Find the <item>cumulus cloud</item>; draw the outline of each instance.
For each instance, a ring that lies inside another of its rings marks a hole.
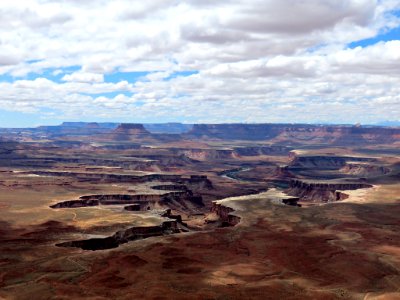
[[[192,0],[187,1],[159,0],[133,4],[127,0],[103,1],[80,1],[20,0],[16,6],[14,1],[5,0],[0,2],[0,70],[1,82],[0,109],[39,112],[46,108],[56,108],[66,118],[96,115],[118,120],[121,116],[132,117],[132,121],[154,120],[156,116],[161,121],[185,120],[192,122],[371,122],[387,119],[400,119],[400,89],[398,85],[400,62],[400,40],[389,40],[353,48],[348,47],[349,43],[378,36],[400,26],[399,17],[393,12],[400,9],[400,3],[395,0],[314,0],[306,1],[284,0],[230,0],[224,1]],[[130,77],[131,72],[142,72],[142,76]]]
[[[103,74],[90,73],[80,72],[75,72],[73,73],[64,75],[62,79],[64,81],[75,82],[94,83],[104,82],[104,78]]]

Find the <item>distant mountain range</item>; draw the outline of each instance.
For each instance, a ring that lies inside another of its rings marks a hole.
[[[14,128],[0,129],[0,137],[23,141],[52,139],[69,140],[77,139],[83,142],[105,142],[110,141],[128,143],[139,143],[174,142],[184,140],[237,140],[253,142],[261,141],[279,145],[321,144],[340,145],[352,145],[396,143],[400,143],[400,127],[394,127],[350,125],[326,125],[304,124],[242,124],[238,123],[226,124],[186,124],[176,123],[154,124],[75,122],[66,122],[56,126],[40,126],[36,128]]]
[[[176,122],[169,123],[146,123],[142,124],[145,129],[153,133],[163,133],[180,134],[189,131],[193,126],[193,124],[184,124]],[[62,124],[54,127],[82,128],[95,127],[96,123],[98,128],[107,129],[114,129],[118,127],[121,123],[99,123],[77,122],[63,122]]]

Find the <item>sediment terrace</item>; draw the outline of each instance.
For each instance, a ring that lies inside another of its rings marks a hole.
[[[125,174],[105,173],[83,172],[55,171],[30,171],[26,174],[33,174],[43,176],[48,176],[71,177],[75,178],[79,180],[85,180],[89,181],[91,180],[111,182],[120,182],[139,183],[155,181],[175,182],[180,184],[195,185],[202,188],[212,188],[212,184],[210,180],[204,175],[190,175],[190,177],[185,177],[180,175],[170,174],[149,174],[141,175]]]
[[[250,224],[256,220],[254,216],[265,211],[266,204],[281,205],[285,205],[297,207],[301,207],[298,203],[299,199],[298,197],[294,197],[276,189],[273,189],[257,194],[235,197],[231,197],[215,201],[213,201],[211,211],[215,213],[221,220],[223,226],[234,226],[240,223],[243,217],[247,218],[245,223]],[[252,216],[253,212],[256,215]]]
[[[349,156],[340,156],[318,155],[299,155],[292,151],[289,156],[291,158],[290,167],[312,168],[325,169],[323,168],[332,169],[339,169],[345,166],[347,162],[351,161],[356,162],[372,162],[376,160],[372,158],[359,157]]]
[[[103,250],[115,248],[122,244],[132,241],[152,237],[172,234],[182,232],[179,228],[178,223],[175,219],[170,221],[164,221],[161,225],[157,226],[134,227],[116,232],[114,235],[108,237],[102,238],[95,238],[83,240],[72,241],[60,243],[56,244],[56,246],[63,247],[73,247],[80,248],[84,250]]]
[[[342,200],[347,198],[347,194],[343,191],[349,190],[353,190],[367,188],[371,188],[373,185],[361,182],[332,181],[315,181],[307,180],[291,179],[289,189],[287,190],[288,194],[299,197],[302,201],[319,202],[329,202]]]
[[[380,176],[385,175],[391,172],[391,169],[389,167],[381,165],[373,165],[367,163],[353,162],[348,162],[339,170],[342,172],[346,174],[355,175],[365,177],[369,177]]]
[[[192,191],[185,185],[169,184],[151,186],[153,190],[165,191],[164,193],[154,194],[96,194],[80,196],[78,200],[63,201],[49,206],[54,209],[91,207],[102,205],[123,205],[125,211],[133,211],[131,212],[145,211],[155,213],[163,218],[172,219],[168,221],[163,221],[160,225],[154,226],[136,226],[116,232],[114,235],[102,238],[95,238],[66,242],[57,244],[57,246],[68,247],[77,247],[86,250],[101,250],[115,248],[122,244],[139,239],[176,233],[183,231],[188,231],[187,226],[182,220],[181,215],[177,215],[172,214],[172,209],[189,213],[195,211],[204,206],[201,195],[194,195]]]
[[[108,205],[119,205],[136,204],[141,206],[139,210],[143,211],[166,206],[172,207],[175,209],[180,209],[184,208],[189,209],[188,205],[197,206],[203,206],[202,197],[198,195],[194,195],[190,190],[185,191],[175,191],[162,194],[108,194],[90,195],[80,196],[80,199],[74,200],[63,201],[50,206],[52,208],[76,208],[89,206]]]

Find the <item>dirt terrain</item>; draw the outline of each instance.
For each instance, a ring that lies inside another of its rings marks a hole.
[[[167,125],[65,123],[61,125],[23,129],[0,129],[0,298],[9,299],[363,299],[400,299],[400,128],[273,124]]]

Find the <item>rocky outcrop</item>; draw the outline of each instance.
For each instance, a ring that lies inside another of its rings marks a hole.
[[[173,220],[163,222],[160,226],[133,227],[123,230],[117,232],[113,235],[109,237],[103,238],[95,238],[84,240],[73,241],[56,244],[56,246],[63,247],[73,247],[80,248],[84,250],[103,250],[108,249],[115,248],[122,244],[132,241],[149,238],[150,237],[166,235],[172,234],[180,232],[177,221]]]
[[[141,211],[142,209],[142,205],[140,204],[131,204],[133,205],[128,205],[124,207],[125,210],[130,211]]]
[[[347,161],[357,161],[364,162],[373,161],[373,159],[361,157],[340,156],[318,155],[304,155],[306,156],[297,155],[293,152],[291,152],[290,157],[291,158],[290,167],[310,168],[327,169],[339,169],[345,166]]]
[[[231,208],[215,201],[214,200],[211,210],[213,212],[220,218],[223,227],[230,226],[234,226],[240,223],[241,218],[240,217],[233,214],[231,213],[235,211]]]
[[[117,167],[124,168],[130,170],[144,170],[142,171],[150,170],[154,167],[155,161],[148,160],[128,159],[115,160],[109,159],[79,157],[81,158],[57,157],[50,157],[52,158],[40,159],[21,159],[21,163],[23,163],[29,166],[42,166],[42,168],[48,166],[49,164],[53,165],[57,163],[73,163],[85,165],[102,166]],[[57,176],[55,172],[54,175],[48,175],[51,176]]]
[[[375,165],[362,163],[347,163],[339,170],[345,174],[356,175],[363,177],[368,177],[381,176],[387,174],[391,172],[391,169],[387,167],[379,165]]]
[[[175,191],[162,194],[102,194],[88,195],[82,196],[77,200],[63,201],[50,206],[52,208],[75,208],[88,206],[107,205],[122,205],[133,204],[133,207],[128,208],[128,210],[141,210],[139,211],[151,210],[158,207],[188,208],[188,205],[197,206],[203,206],[202,197],[197,195],[193,195],[192,191],[188,190],[184,191]]]
[[[44,176],[48,176],[73,177],[81,181],[94,181],[92,180],[107,182],[120,182],[139,183],[155,181],[174,182],[192,187],[198,189],[203,188],[208,189],[212,189],[212,184],[210,180],[204,175],[192,175],[188,177],[184,177],[180,175],[170,174],[156,174],[140,175],[120,174],[104,173],[82,172],[54,171],[30,171],[25,174],[32,174]]]
[[[166,209],[162,214],[161,212],[161,216],[167,218],[175,220],[180,224],[183,224],[181,225],[187,226],[187,224],[182,222],[182,216],[180,215],[176,215],[172,214],[172,210],[170,209]]]
[[[127,141],[134,140],[143,139],[147,138],[151,136],[151,133],[144,128],[142,124],[138,124],[122,123],[108,135],[109,140],[120,141]]]
[[[212,189],[213,187],[212,182],[208,179],[206,175],[192,175],[188,178],[184,177],[181,178],[176,182],[184,184],[188,186],[192,189],[194,190],[207,189]]]
[[[282,167],[278,166],[277,168],[276,166],[274,173],[273,172],[272,178],[284,179],[291,178],[295,177],[296,176],[292,173],[290,171],[288,166],[284,166]]]
[[[312,189],[333,190],[354,190],[362,188],[367,188],[372,187],[372,185],[364,183],[356,182],[328,182],[330,181],[320,182],[305,181],[301,180],[295,179],[290,181],[290,186],[292,187],[304,189]]]
[[[88,200],[84,199],[86,200],[73,200],[60,202],[50,206],[50,208],[76,208],[85,207],[96,206],[100,205],[100,204],[99,200],[91,200],[93,199]]]
[[[282,198],[282,203],[289,206],[301,207],[301,205],[297,202],[301,199],[298,197],[288,197],[283,199]]]
[[[114,131],[114,133],[132,134],[136,135],[143,134],[149,134],[150,132],[146,130],[142,124],[128,123],[121,123]]]
[[[241,217],[234,214],[234,209],[230,207],[225,203],[220,201],[213,201],[212,203],[211,212],[215,213],[219,218],[222,227],[234,226],[240,223]],[[290,206],[301,207],[298,203],[299,199],[298,197],[289,197],[285,195],[283,198],[279,196],[275,199],[270,201],[276,204],[286,205]]]
[[[287,192],[289,195],[293,195],[299,197],[302,201],[319,202],[332,202],[341,200],[345,199],[347,195],[340,191],[347,190],[354,190],[364,188],[369,188],[373,186],[365,183],[355,182],[331,182],[327,181],[323,182],[312,182],[295,179],[290,181],[290,186]]]
[[[150,142],[161,141],[166,142],[173,141],[177,141],[181,139],[181,137],[179,134],[157,133],[152,133],[145,129],[145,128],[142,124],[126,123],[122,123],[114,130],[108,134],[104,135],[100,135],[97,137],[101,140],[116,141],[126,142],[127,141],[135,141],[142,142],[140,141]]]
[[[312,168],[336,169],[338,169],[342,167],[346,164],[346,159],[342,157],[330,156],[297,156],[291,161],[290,165],[291,167]]]

